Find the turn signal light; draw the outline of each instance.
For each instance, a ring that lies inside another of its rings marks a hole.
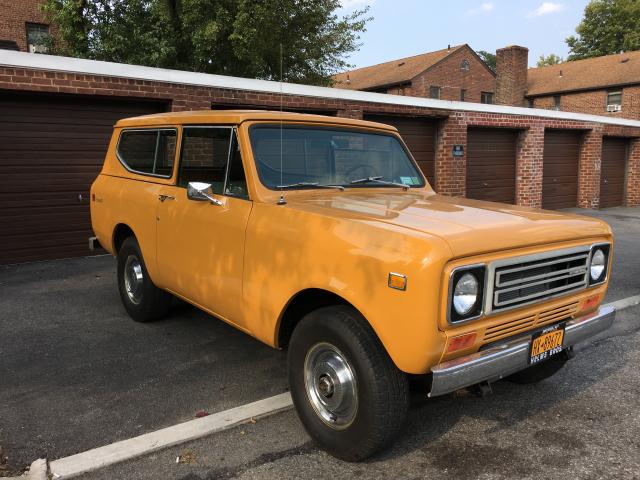
[[[471,332],[466,334],[454,337],[449,340],[447,349],[447,353],[451,353],[453,352],[471,347],[474,343],[477,336],[477,332]]]
[[[583,303],[581,310],[582,311],[587,311],[595,309],[599,303],[601,298],[601,294],[597,294],[587,298]]]

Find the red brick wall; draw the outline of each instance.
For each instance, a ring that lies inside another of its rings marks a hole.
[[[363,112],[437,118],[440,122],[435,159],[435,190],[446,195],[465,196],[467,128],[471,126],[500,127],[521,130],[517,153],[516,198],[519,205],[540,206],[542,197],[542,165],[545,128],[564,129],[575,129],[587,132],[581,151],[580,170],[580,206],[592,208],[598,207],[601,145],[602,136],[636,137],[629,160],[626,201],[628,205],[640,205],[640,128],[626,127],[589,122],[497,113],[466,112],[336,99],[285,95],[283,99],[284,108],[336,111],[340,117],[362,118]],[[169,101],[173,111],[201,109],[209,109],[212,103],[242,106],[248,104],[279,108],[281,98],[278,94],[176,84],[93,75],[44,71],[18,68],[0,67],[0,89],[68,94],[158,99]],[[453,158],[452,149],[454,144],[465,145],[465,156]]]
[[[602,90],[583,92],[567,93],[561,95],[561,99],[560,110],[606,116],[617,118],[627,118],[640,120],[640,85],[622,88],[622,110],[618,112],[607,112],[606,108],[607,90]],[[555,109],[553,96],[532,97],[533,105],[536,108],[549,109]]]
[[[0,0],[0,39],[16,41],[21,51],[27,51],[26,22],[48,24],[43,14],[40,9],[40,6],[45,0]]]
[[[495,77],[469,48],[465,47],[456,51],[440,63],[413,79],[411,88],[405,88],[405,95],[430,98],[430,86],[441,86],[441,100],[460,101],[461,88],[465,90],[465,101],[480,103],[481,92],[495,92]],[[461,63],[465,60],[469,61],[469,71],[461,71]]]

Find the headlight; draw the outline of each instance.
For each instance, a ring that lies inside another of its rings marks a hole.
[[[466,316],[473,308],[477,302],[479,291],[479,285],[478,281],[474,275],[470,273],[465,273],[460,277],[455,286],[453,296],[453,305],[457,314],[461,316]]]
[[[609,261],[610,249],[610,244],[599,244],[592,247],[591,252],[591,256],[589,264],[589,285],[597,285],[605,282],[607,274],[607,269]]]
[[[590,276],[592,281],[597,281],[602,275],[606,266],[606,257],[601,249],[597,249],[594,253],[591,260],[590,269]]]
[[[483,312],[484,287],[486,268],[483,264],[474,265],[459,267],[453,271],[450,278],[449,289],[448,319],[451,323],[455,323],[478,318]]]

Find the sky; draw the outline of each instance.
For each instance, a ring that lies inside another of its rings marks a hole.
[[[476,50],[484,50],[494,53],[496,49],[515,44],[529,48],[529,65],[534,67],[540,55],[554,53],[565,58],[568,52],[564,39],[575,33],[575,29],[581,19],[588,0],[430,0],[341,0],[343,14],[370,5],[368,15],[374,17],[368,24],[367,31],[361,35],[361,48],[348,57],[348,62],[356,67],[362,67],[426,52],[466,43]]]

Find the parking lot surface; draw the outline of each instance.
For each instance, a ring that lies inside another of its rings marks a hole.
[[[121,305],[116,288],[114,259],[105,257],[75,259],[0,268],[0,443],[9,459],[10,472],[17,472],[39,457],[60,458],[191,419],[201,410],[213,413],[286,391],[285,355],[188,306],[177,306],[166,320],[142,325],[129,320]],[[464,393],[429,400],[416,391],[407,429],[392,450],[364,464],[353,465],[337,461],[318,450],[309,440],[292,411],[92,473],[85,478],[163,478],[196,479],[223,478],[324,478],[335,476],[374,478],[456,477],[463,478],[640,478],[640,416],[638,412],[640,345],[640,306],[622,311],[614,328],[582,349],[560,374],[536,386],[520,386],[501,381],[494,385],[494,396],[480,398]],[[598,212],[581,212],[607,219],[615,230],[617,243],[614,270],[607,301],[614,301],[640,294],[640,256],[637,249],[640,236],[640,209],[612,209]]]

